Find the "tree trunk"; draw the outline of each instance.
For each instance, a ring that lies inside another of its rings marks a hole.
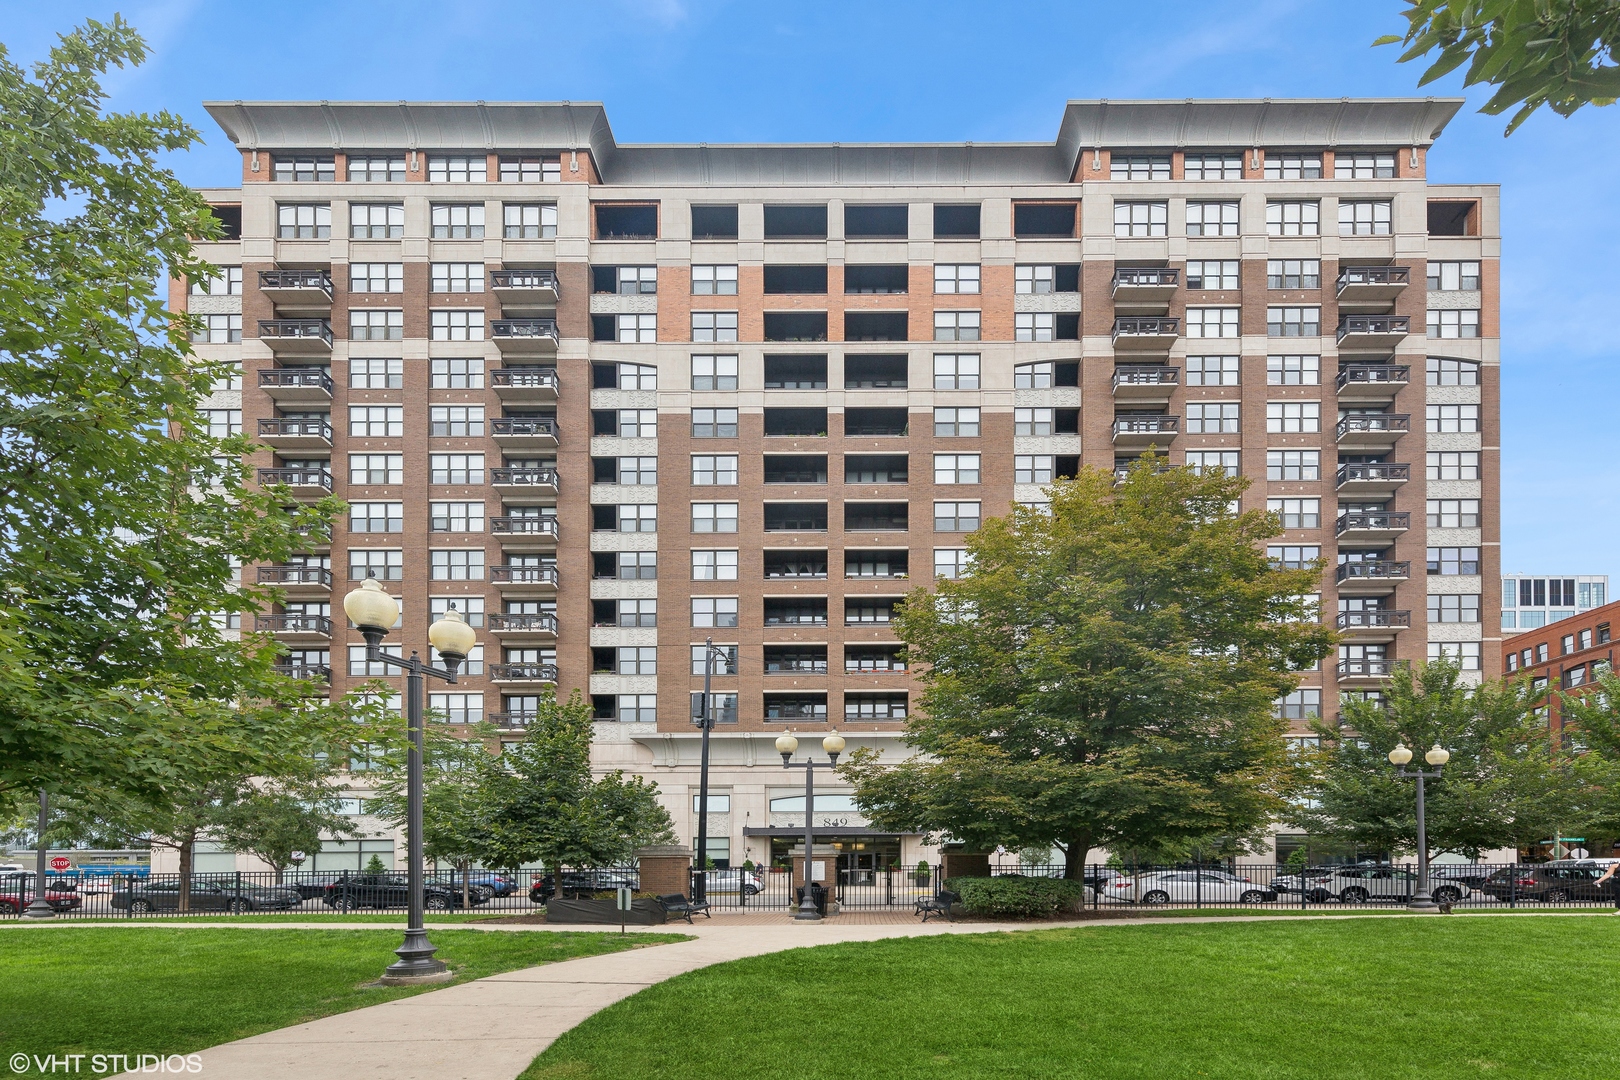
[[[281,886],[284,882],[284,867],[278,863],[274,867],[274,885]]]
[[[1065,871],[1064,876],[1066,880],[1080,881],[1084,880],[1085,858],[1090,849],[1092,837],[1088,834],[1083,835],[1071,835],[1065,843]]]
[[[177,911],[184,913],[190,910],[189,897],[194,865],[194,848],[197,833],[193,830],[182,838],[179,847],[179,886],[177,896]]]

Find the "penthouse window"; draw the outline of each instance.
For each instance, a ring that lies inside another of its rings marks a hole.
[[[558,213],[556,204],[526,204],[508,203],[503,205],[503,236],[508,239],[530,239],[553,238],[557,235]]]
[[[878,265],[846,264],[844,270],[844,291],[846,295],[903,295],[909,292],[909,271],[907,265]]]
[[[767,205],[763,207],[764,219],[764,239],[769,240],[824,240],[827,236],[827,205]]]
[[[1188,180],[1239,180],[1243,178],[1242,156],[1233,154],[1200,154],[1188,153],[1184,159],[1184,178]]]
[[[908,234],[909,207],[903,204],[891,205],[846,205],[844,209],[844,235],[846,239],[905,239]]]
[[[487,181],[487,158],[483,155],[430,155],[428,159],[428,182],[451,183],[479,183]]]
[[[1167,236],[1168,202],[1138,202],[1116,201],[1114,205],[1115,235],[1120,238],[1162,237]]]
[[[1050,238],[1069,239],[1075,237],[1078,203],[1015,203],[1013,208],[1014,226],[1014,237],[1020,239],[1035,239]]]
[[[734,240],[738,238],[738,207],[734,205],[694,205],[690,207],[691,216],[692,236],[693,240]]]
[[[1117,155],[1111,156],[1110,169],[1110,180],[1168,180],[1170,176],[1170,157],[1166,155]]]
[[[331,209],[329,204],[278,204],[278,239],[306,239],[329,238],[331,229]]]
[[[981,206],[977,204],[935,204],[933,208],[934,230],[934,239],[978,239],[980,235]]]
[[[1340,236],[1387,235],[1391,234],[1392,212],[1392,202],[1388,200],[1367,200],[1349,201],[1341,200],[1339,204],[1339,232]]]
[[[401,182],[406,180],[406,161],[402,154],[397,156],[393,155],[351,156],[347,157],[347,177],[349,182],[360,183]]]
[[[278,182],[331,182],[335,180],[335,165],[333,156],[286,156],[276,155],[273,165],[273,179]]]
[[[1320,153],[1281,153],[1267,151],[1264,170],[1266,180],[1276,180],[1321,179],[1323,175],[1322,157]]]
[[[399,238],[403,237],[404,215],[403,204],[394,203],[376,204],[350,203],[349,207],[350,221],[350,237],[357,239],[376,239]]]
[[[658,204],[593,203],[592,207],[596,226],[596,238],[600,240],[649,240],[656,239],[658,228]]]
[[[825,295],[828,290],[828,274],[826,265],[822,264],[807,265],[768,265],[763,268],[763,292],[769,294]]]
[[[431,236],[437,239],[472,239],[483,238],[485,234],[485,208],[483,204],[436,204],[430,207]]]
[[[1335,154],[1334,179],[1375,179],[1394,178],[1396,174],[1396,155],[1392,153],[1349,153],[1341,151]]]
[[[503,157],[499,160],[499,178],[501,182],[537,183],[542,182],[560,182],[561,166],[560,159],[531,156]]]
[[[1305,201],[1268,201],[1266,210],[1267,234],[1274,236],[1314,236],[1320,234],[1320,205],[1317,200]]]

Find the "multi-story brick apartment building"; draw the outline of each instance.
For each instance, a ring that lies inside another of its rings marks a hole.
[[[917,686],[897,662],[889,617],[906,590],[960,570],[964,534],[1081,465],[1119,469],[1152,445],[1174,462],[1237,470],[1254,481],[1243,503],[1280,514],[1279,561],[1323,560],[1322,612],[1346,634],[1342,651],[1277,708],[1297,721],[1335,712],[1339,693],[1375,693],[1395,662],[1448,653],[1474,671],[1499,669],[1498,492],[1498,193],[1491,185],[1430,185],[1427,156],[1459,100],[1071,101],[1053,142],[1000,144],[618,145],[599,104],[216,102],[207,107],[242,153],[241,186],[206,191],[232,233],[206,250],[224,276],[176,298],[211,320],[203,355],[240,361],[243,378],[213,396],[216,421],[257,435],[264,477],[349,500],[352,514],[294,565],[245,571],[287,589],[286,607],[260,620],[339,693],[367,676],[359,636],[331,615],[357,577],[378,576],[403,599],[396,647],[425,648],[427,622],[451,602],[470,614],[484,644],[466,679],[430,701],[452,722],[481,717],[516,730],[544,691],[588,693],[598,713],[597,761],[656,778],[684,835],[693,837],[698,735],[691,720],[706,638],[729,654],[714,679],[724,718],[715,735],[710,854],[724,865],[781,853],[804,810],[770,743],[784,727],[813,734],[835,724],[852,743],[897,752]],[[817,803],[820,823],[854,866],[922,856],[918,838],[875,834],[834,789]]]
[[[1534,685],[1550,690],[1545,712],[1552,730],[1562,730],[1558,692],[1579,693],[1602,675],[1612,672],[1615,658],[1612,624],[1620,622],[1620,603],[1611,603],[1562,618],[1554,624],[1520,631],[1505,650],[1500,671],[1503,678],[1530,678]]]

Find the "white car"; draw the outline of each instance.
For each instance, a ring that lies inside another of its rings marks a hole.
[[[736,893],[740,891],[745,896],[755,895],[763,890],[763,881],[758,872],[738,869],[717,869],[706,871],[706,892],[712,894]]]
[[[1188,904],[1200,902],[1253,904],[1275,902],[1279,896],[1275,890],[1223,871],[1205,869],[1201,871],[1179,870],[1148,872],[1111,881],[1104,887],[1104,897],[1147,905]]]
[[[1321,885],[1324,892],[1338,899],[1341,903],[1356,904],[1372,901],[1387,901],[1410,902],[1416,889],[1417,875],[1410,870],[1384,865],[1357,865],[1333,868]],[[1447,880],[1436,881],[1430,878],[1430,894],[1436,903],[1455,903],[1472,895],[1469,886],[1461,881]]]

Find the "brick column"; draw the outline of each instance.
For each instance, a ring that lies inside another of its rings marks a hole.
[[[640,891],[663,895],[679,894],[683,896],[690,896],[690,888],[693,852],[690,848],[679,845],[657,845],[638,849],[635,853],[639,867]]]

